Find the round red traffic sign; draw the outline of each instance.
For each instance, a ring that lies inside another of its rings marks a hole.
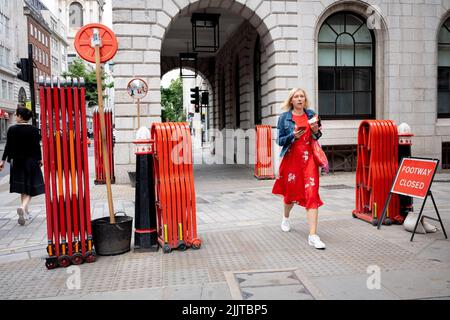
[[[81,58],[92,63],[95,63],[95,50],[92,44],[92,40],[94,32],[94,29],[98,29],[101,41],[100,54],[100,62],[102,63],[108,61],[114,57],[118,49],[118,43],[114,33],[111,29],[102,24],[97,23],[93,23],[84,26],[78,31],[75,37],[75,48],[77,52]]]

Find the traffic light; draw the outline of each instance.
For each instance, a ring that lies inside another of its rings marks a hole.
[[[195,87],[190,89],[191,93],[191,101],[190,101],[192,105],[198,106],[200,101],[199,91],[199,87]]]
[[[26,58],[21,58],[20,61],[17,62],[16,65],[20,70],[20,71],[17,75],[17,77],[21,80],[25,82],[29,82],[30,78],[29,69],[29,60]]]
[[[208,105],[209,101],[209,92],[207,91],[203,91],[201,97],[201,104],[204,105]]]

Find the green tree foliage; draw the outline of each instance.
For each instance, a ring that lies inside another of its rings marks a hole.
[[[66,77],[79,78],[83,77],[85,81],[86,95],[86,100],[89,107],[98,105],[97,82],[96,77],[96,73],[95,69],[89,71],[84,61],[79,58],[76,58],[69,67],[68,71],[63,73],[62,76]],[[110,88],[114,86],[114,83],[109,84],[105,84],[106,75],[102,68],[101,73],[102,85],[103,91],[106,88]],[[104,93],[103,98],[108,98]]]
[[[182,82],[180,76],[176,79],[172,80],[170,86],[166,88],[161,87],[161,94],[162,116],[162,122],[181,122],[186,121],[186,116],[183,109],[183,91]]]

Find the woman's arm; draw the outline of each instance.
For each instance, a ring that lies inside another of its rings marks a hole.
[[[11,144],[12,134],[10,128],[9,128],[7,132],[7,138],[5,147],[4,152],[2,158],[3,163],[5,161],[9,158],[11,151]]]
[[[38,129],[36,129],[35,132],[34,144],[34,148],[33,157],[35,157],[38,161],[42,160],[42,155],[40,142],[41,140],[41,136]]]
[[[294,133],[289,133],[289,132],[284,126],[284,117],[280,116],[278,121],[277,128],[277,135],[278,133],[277,140],[277,144],[282,147],[293,142],[294,138],[295,138]]]
[[[317,115],[318,121],[312,124],[311,123],[312,137],[313,139],[317,140],[322,136],[321,129],[321,122],[319,117]]]
[[[0,172],[4,167],[5,161],[8,159],[10,155],[12,142],[11,143],[12,136],[11,131],[12,130],[8,129],[7,134],[7,138],[5,148],[2,156],[2,160],[0,162]]]

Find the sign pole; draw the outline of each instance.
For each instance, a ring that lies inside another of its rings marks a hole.
[[[32,44],[29,44],[28,49],[29,73],[29,85],[31,100],[32,121],[32,125],[36,127],[37,127],[36,114],[35,90],[34,86],[35,82],[34,71],[33,62],[34,64],[33,55],[33,48]]]
[[[113,203],[111,186],[110,175],[110,170],[109,157],[106,140],[106,128],[104,112],[103,105],[102,86],[100,59],[101,59],[100,54],[101,41],[98,29],[94,29],[93,33],[93,37],[92,44],[94,45],[95,55],[96,74],[97,84],[98,100],[101,134],[102,147],[103,157],[103,163],[105,170],[106,181],[108,201],[109,209],[110,221],[111,225],[115,223],[115,219]]]
[[[140,100],[138,97],[137,102],[137,118],[138,124],[137,126],[139,130],[140,127]]]

